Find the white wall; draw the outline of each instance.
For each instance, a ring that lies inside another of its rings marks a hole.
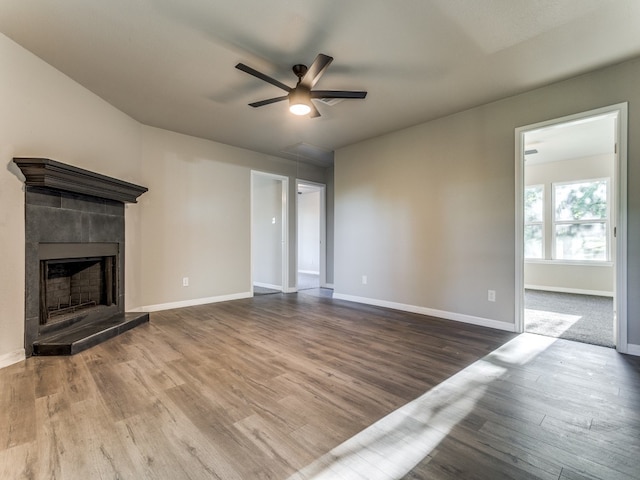
[[[251,234],[252,254],[253,284],[269,288],[282,288],[282,244],[283,238],[282,231],[283,227],[282,222],[283,188],[282,181],[268,176],[254,173],[252,191],[252,230]]]
[[[524,270],[524,283],[527,288],[548,289],[559,291],[607,295],[613,295],[614,281],[615,241],[611,245],[611,261],[604,264],[570,264],[551,261],[552,243],[552,183],[605,178],[610,178],[610,188],[613,188],[614,168],[615,155],[611,154],[536,164],[525,164],[525,185],[544,185],[545,199],[545,261],[525,261]]]
[[[296,178],[323,183],[326,170],[238,148],[141,125],[4,36],[0,33],[0,161],[4,166],[0,171],[0,347],[0,367],[24,355],[24,179],[11,160],[15,156],[46,157],[148,187],[149,191],[141,196],[138,204],[127,205],[125,211],[126,244],[126,310],[144,307],[162,308],[245,294],[250,291],[250,171],[256,169],[290,177],[290,197],[294,196]],[[291,287],[295,287],[295,249],[296,233],[295,204],[288,205]],[[190,277],[190,287],[182,287],[183,276]]]
[[[308,273],[320,274],[320,207],[321,191],[315,191],[313,192],[304,192],[297,195],[298,201],[298,271]]]
[[[631,344],[640,345],[640,297],[632,292],[640,292],[640,244],[634,240],[640,236],[640,90],[636,87],[640,73],[640,59],[614,66],[343,148],[335,153],[335,292],[340,296],[360,297],[367,301],[384,302],[435,310],[454,318],[495,320],[506,329],[513,328],[515,304],[515,128],[622,102],[629,101],[628,188],[628,339]],[[497,290],[497,302],[487,302],[488,289]],[[361,276],[368,275],[368,285],[362,285]]]

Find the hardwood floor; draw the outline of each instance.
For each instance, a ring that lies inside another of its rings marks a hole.
[[[640,358],[619,355],[611,349],[526,334],[520,335],[310,295],[280,294],[151,314],[151,322],[72,357],[34,357],[0,371],[0,479],[400,479],[640,479]]]

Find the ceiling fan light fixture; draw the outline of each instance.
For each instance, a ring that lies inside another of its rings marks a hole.
[[[310,106],[304,103],[291,103],[289,108],[290,112],[294,114],[295,115],[301,116],[309,114],[311,110]]]
[[[289,108],[290,112],[296,115],[301,116],[309,114],[311,111],[310,98],[309,91],[305,89],[299,87],[290,92],[289,98],[289,102],[290,104]]]

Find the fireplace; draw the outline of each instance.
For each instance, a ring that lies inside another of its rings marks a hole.
[[[71,354],[80,351],[148,320],[148,314],[133,314],[124,311],[124,277],[125,267],[124,202],[133,202],[148,189],[142,187],[47,159],[35,158],[15,158],[14,162],[20,167],[25,176],[25,268],[25,350],[26,354]]]
[[[70,323],[77,319],[100,311],[104,313],[106,307],[117,305],[118,280],[117,244],[90,244],[86,246],[73,244],[41,244],[39,249],[40,253],[40,280],[39,285],[40,325],[51,325],[65,322]]]

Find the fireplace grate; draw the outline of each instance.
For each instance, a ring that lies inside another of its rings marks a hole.
[[[83,299],[81,293],[76,301],[70,296],[64,299],[58,297],[57,306],[48,306],[47,321],[54,321],[55,318],[69,313],[73,313],[86,308],[90,308],[97,305],[96,301],[89,298]]]

